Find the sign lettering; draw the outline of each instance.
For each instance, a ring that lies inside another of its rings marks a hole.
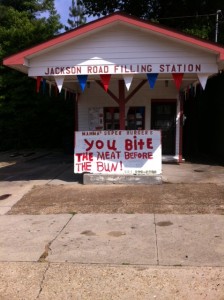
[[[114,130],[112,131],[91,131],[75,132],[75,144],[74,167],[74,172],[79,173],[88,172],[93,173],[116,174],[161,174],[161,132],[152,130]]]
[[[147,64],[125,65],[86,65],[54,67],[50,67],[46,68],[44,74],[49,76],[52,75],[78,75],[83,74],[87,75],[100,74],[126,74],[149,73],[198,73],[203,72],[201,64],[195,64]]]

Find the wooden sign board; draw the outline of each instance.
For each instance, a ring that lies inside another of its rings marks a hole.
[[[113,130],[109,131],[81,131],[75,132],[74,166],[74,173],[85,173],[87,172],[95,174],[131,174],[142,175],[161,174],[162,170],[161,138],[161,132],[153,130]]]

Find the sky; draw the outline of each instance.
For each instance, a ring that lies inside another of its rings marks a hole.
[[[55,0],[55,6],[57,10],[57,11],[61,17],[61,23],[65,25],[67,24],[67,20],[69,16],[69,7],[71,6],[72,0]]]
[[[67,20],[69,17],[69,7],[71,6],[72,2],[72,0],[55,0],[55,7],[57,11],[61,17],[61,20],[60,20],[63,25],[67,25]],[[89,22],[93,20],[95,18],[87,18],[87,22]]]

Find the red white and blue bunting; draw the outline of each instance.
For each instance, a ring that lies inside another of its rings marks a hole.
[[[82,92],[84,92],[86,85],[88,77],[88,75],[77,75],[78,80],[81,88]]]
[[[55,76],[54,79],[55,77],[55,82],[56,82],[59,93],[61,92],[65,76]]]
[[[184,74],[182,73],[172,73],[172,76],[174,80],[175,84],[176,87],[179,92],[181,85],[183,78]]]
[[[151,89],[153,89],[155,85],[158,75],[158,73],[147,73],[147,77],[148,81],[149,84]]]
[[[123,77],[126,87],[127,91],[129,91],[133,78],[133,75],[123,75]]]
[[[100,74],[101,81],[106,92],[107,92],[107,91],[109,87],[109,83],[111,78],[111,74],[102,74],[101,76]]]
[[[193,83],[189,84],[186,88],[182,89],[182,91],[185,95],[185,99],[189,97],[193,97],[196,95],[196,91],[200,82],[201,87],[201,91],[205,89],[208,79],[211,74],[209,73],[197,73],[198,80]],[[41,76],[36,76],[36,92],[39,94],[41,86],[43,94],[45,94],[47,89],[46,84],[50,87],[48,88],[50,97],[52,94],[52,85],[54,86],[52,82],[45,81],[47,80]],[[60,94],[63,88],[64,92],[64,98],[66,99],[70,92],[68,88],[64,88],[63,87],[65,76],[54,76],[55,82],[55,93],[56,97],[59,91]],[[178,91],[180,90],[182,83],[184,73],[172,73],[173,80]],[[112,74],[101,74],[100,76],[101,82],[105,91],[108,92],[109,85],[111,78]],[[150,87],[152,90],[155,86],[159,73],[147,73],[146,75]],[[88,75],[76,75],[82,92],[84,92],[87,83]],[[134,78],[134,74],[124,74],[123,77],[127,91],[129,91]],[[72,90],[71,93],[75,93]]]
[[[40,92],[40,88],[42,77],[41,76],[37,76],[36,81],[36,92],[39,93]]]
[[[208,77],[212,74],[206,73],[198,73],[197,75],[200,83],[203,89],[204,90],[206,86]]]

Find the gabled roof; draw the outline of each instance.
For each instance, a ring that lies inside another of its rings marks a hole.
[[[125,15],[121,13],[115,13],[99,19],[86,24],[75,29],[59,35],[47,41],[15,54],[8,57],[3,60],[3,64],[7,66],[15,67],[17,65],[24,65],[26,58],[31,57],[29,56],[37,55],[44,51],[48,50],[51,48],[53,49],[62,45],[72,39],[80,37],[95,31],[114,24],[115,23],[121,23],[140,29],[147,31],[153,32],[160,35],[177,41],[183,43],[203,49],[217,54],[220,60],[224,60],[224,48],[216,44],[187,35],[166,28],[159,25]]]

